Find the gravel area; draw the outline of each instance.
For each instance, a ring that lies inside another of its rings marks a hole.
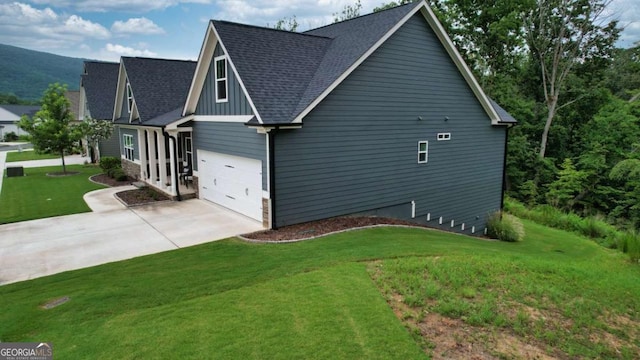
[[[302,239],[315,237],[330,233],[356,228],[377,225],[399,225],[421,227],[427,228],[426,226],[402,220],[389,218],[375,217],[339,217],[282,227],[276,230],[267,230],[243,235],[246,239],[269,241],[285,241]]]

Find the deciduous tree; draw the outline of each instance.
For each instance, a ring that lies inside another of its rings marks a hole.
[[[55,153],[60,155],[62,161],[63,173],[66,173],[66,167],[64,159],[65,152],[72,147],[76,142],[80,140],[82,133],[79,127],[72,124],[73,117],[70,101],[64,96],[67,89],[66,85],[62,85],[58,83],[50,84],[43,96],[41,109],[32,117],[23,116],[19,122],[19,127],[28,132],[31,136],[32,141],[35,150],[47,153]]]

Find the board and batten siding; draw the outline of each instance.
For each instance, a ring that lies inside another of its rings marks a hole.
[[[121,109],[120,116],[117,120],[125,120],[128,122],[130,118],[130,113],[128,107],[128,100],[126,87],[125,85],[125,89],[121,105]]]
[[[251,129],[247,127],[242,123],[193,121],[193,144],[195,150],[201,150],[249,158],[262,161],[262,186],[263,190],[267,190],[267,171],[266,144],[266,136],[263,134],[258,134],[255,129]],[[197,151],[194,151],[194,170],[198,170],[198,166]]]
[[[227,63],[227,73],[228,101],[216,103],[215,65],[215,57],[224,55],[224,52],[219,44],[215,47],[213,58],[211,62],[195,112],[196,115],[252,115],[253,111],[238,81],[233,72],[229,63]]]
[[[124,142],[123,138],[125,134],[133,136],[134,152],[134,160],[140,160],[140,148],[138,140],[138,130],[130,128],[124,128],[120,127],[119,130],[120,135],[119,137],[119,141],[120,155],[124,158],[125,154],[124,149]]]
[[[111,136],[109,138],[99,141],[99,145],[98,145],[101,157],[109,156],[114,157],[118,157],[124,153],[120,150],[119,127],[115,126]]]
[[[305,118],[301,129],[280,131],[275,134],[276,226],[282,226],[330,217],[353,214],[388,214],[411,220],[411,202],[415,201],[415,221],[460,232],[482,234],[488,215],[501,207],[505,128],[493,126],[487,114],[423,17],[418,13],[408,21],[349,76]],[[428,141],[428,163],[418,163],[418,141]],[[437,133],[452,133],[449,141],[437,141]]]

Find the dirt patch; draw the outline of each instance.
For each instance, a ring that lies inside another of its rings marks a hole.
[[[145,204],[153,203],[170,200],[167,196],[155,190],[148,187],[143,188],[123,191],[115,194],[120,200],[128,206],[144,205]]]
[[[69,171],[65,172],[57,172],[47,173],[46,175],[50,177],[60,177],[71,176],[79,174],[81,172],[72,171]]]
[[[243,235],[244,237],[255,240],[278,241],[295,240],[315,237],[331,233],[355,228],[378,225],[398,225],[420,227],[426,228],[426,226],[397,219],[378,217],[338,217],[328,219],[282,227],[276,230],[267,230]]]
[[[133,179],[128,177],[127,180],[122,181],[118,181],[114,179],[103,173],[102,174],[98,174],[90,177],[90,181],[107,186],[112,187],[122,186],[129,185],[134,181],[136,180]]]

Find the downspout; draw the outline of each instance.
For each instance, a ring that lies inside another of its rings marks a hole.
[[[177,200],[182,201],[179,188],[179,184],[177,183],[178,179],[178,170],[179,172],[177,160],[178,155],[177,148],[177,138],[168,134],[165,129],[165,127],[162,127],[162,132],[164,137],[174,140],[169,142],[173,144],[174,159],[172,175],[172,183],[175,181],[176,192]]]
[[[275,171],[274,136],[277,129],[273,128],[268,132],[269,148],[269,157],[268,161],[269,171],[269,196],[271,200],[271,210],[270,214],[271,220],[271,227],[273,230],[277,230],[276,219],[276,190]]]
[[[503,163],[503,168],[502,187],[501,198],[500,209],[501,217],[504,207],[504,200],[506,189],[506,179],[507,155],[508,147],[509,131],[512,126],[510,125],[506,127],[505,136],[504,148]]]

